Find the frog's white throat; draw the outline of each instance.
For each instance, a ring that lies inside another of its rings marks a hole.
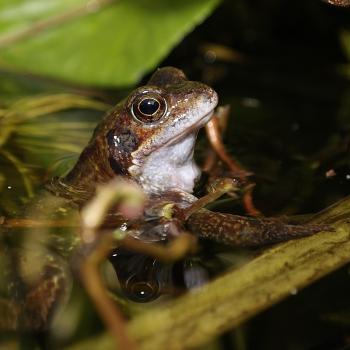
[[[197,131],[189,134],[177,142],[159,148],[148,155],[138,170],[137,178],[146,193],[160,193],[174,189],[181,190],[189,193],[193,193],[193,189],[196,179],[200,176],[200,171],[198,167],[195,163],[193,157],[194,146],[196,141]]]

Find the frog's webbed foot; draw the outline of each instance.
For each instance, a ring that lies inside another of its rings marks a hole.
[[[303,237],[311,235],[321,231],[330,231],[334,230],[329,225],[307,224],[295,225],[287,224],[276,219],[244,217],[235,215],[212,212],[205,209],[201,209],[190,216],[187,222],[187,226],[192,232],[197,234],[201,237],[211,239],[218,242],[238,247],[256,247]]]

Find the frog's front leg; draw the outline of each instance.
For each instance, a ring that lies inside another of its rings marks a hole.
[[[245,217],[229,214],[213,212],[206,209],[200,209],[189,217],[187,221],[187,226],[191,232],[201,237],[210,239],[222,243],[238,247],[255,247],[289,240],[309,236],[313,234],[324,230],[331,231],[332,229],[326,225],[306,224],[294,225],[285,223],[277,219]]]

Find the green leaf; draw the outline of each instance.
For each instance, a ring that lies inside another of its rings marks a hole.
[[[103,86],[120,86],[133,84],[138,81],[145,72],[154,68],[185,35],[207,17],[220,0],[154,0],[150,1],[144,0],[89,0],[5,0],[0,5],[0,63],[5,66],[66,80],[75,83]]]

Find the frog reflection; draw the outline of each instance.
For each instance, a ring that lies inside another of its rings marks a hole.
[[[163,264],[158,260],[143,254],[131,252],[121,248],[112,251],[108,259],[112,264],[116,273],[123,295],[133,301],[141,303],[153,301],[162,295],[178,295],[189,289],[197,288],[209,281],[209,274],[205,266],[198,259],[193,259],[189,258],[184,261],[177,262],[172,264]]]

